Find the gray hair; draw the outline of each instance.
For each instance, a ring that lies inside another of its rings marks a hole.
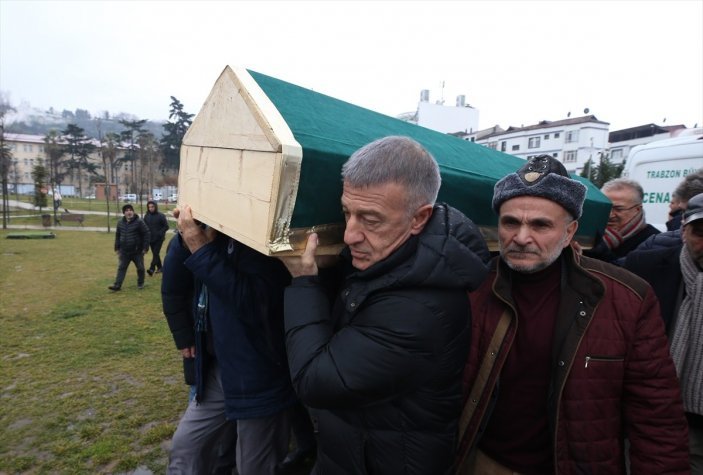
[[[391,136],[379,139],[364,146],[352,154],[342,168],[342,179],[349,185],[356,188],[393,183],[401,184],[405,187],[408,193],[407,199],[410,212],[414,212],[419,207],[428,204],[434,205],[441,185],[441,179],[438,164],[429,152],[417,142],[407,137],[399,136]]]
[[[601,191],[604,192],[612,190],[615,191],[628,189],[635,192],[636,196],[637,204],[642,204],[644,196],[644,192],[642,187],[637,181],[625,178],[618,178],[607,181],[601,188]]]
[[[688,175],[682,180],[673,193],[673,197],[677,198],[680,200],[687,202],[693,197],[703,192],[703,169],[701,169],[696,172]]]

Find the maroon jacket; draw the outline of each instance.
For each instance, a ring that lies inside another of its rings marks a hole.
[[[678,383],[657,301],[649,285],[629,272],[600,261],[577,255],[569,247],[562,254],[562,289],[559,315],[555,328],[554,347],[553,351],[552,394],[548,406],[548,418],[553,439],[554,466],[559,475],[586,474],[625,474],[624,439],[629,437],[631,474],[689,474],[688,436]],[[461,446],[463,451],[475,444],[479,426],[491,403],[491,394],[514,338],[518,322],[510,291],[510,270],[497,258],[492,261],[492,270],[485,282],[472,296],[472,341],[464,378],[465,399],[478,373],[478,368],[501,314],[508,308],[511,322],[483,394],[475,401],[476,411],[470,421]]]

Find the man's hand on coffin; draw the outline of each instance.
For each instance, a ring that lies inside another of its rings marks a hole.
[[[183,240],[191,253],[195,253],[199,249],[215,239],[217,231],[211,228],[203,229],[198,221],[193,218],[191,206],[185,205],[182,210],[174,209],[173,214],[177,221],[178,228]]]
[[[311,233],[308,237],[305,250],[301,256],[284,256],[279,258],[284,264],[286,266],[292,277],[309,276],[318,274],[318,266],[316,260],[316,252],[318,244],[318,235],[315,233]]]

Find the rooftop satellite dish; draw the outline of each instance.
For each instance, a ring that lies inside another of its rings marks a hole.
[[[588,114],[590,112],[589,108],[585,108],[584,110],[584,114]]]

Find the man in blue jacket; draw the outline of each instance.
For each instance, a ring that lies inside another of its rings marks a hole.
[[[214,419],[236,421],[237,433],[236,454],[238,474],[243,475],[272,475],[287,454],[289,433],[288,409],[297,402],[289,377],[283,335],[283,291],[290,281],[290,275],[279,260],[266,256],[212,229],[204,230],[193,219],[190,207],[174,211],[183,241],[192,254],[183,261],[196,280],[202,283],[197,296],[200,324],[196,323],[204,340],[203,345],[196,349],[196,358],[206,360],[195,364],[204,371],[196,371],[198,390],[195,401],[190,403],[175,433],[168,473],[191,473],[188,457],[181,456],[183,447],[197,443]]]
[[[195,474],[231,474],[235,466],[236,424],[226,419],[222,385],[211,386],[207,395],[201,382],[198,397],[200,403],[197,413],[209,415],[203,418],[208,424],[200,424],[197,432],[187,431],[185,423],[180,426],[179,437],[174,439],[171,451],[171,472]],[[163,276],[161,287],[163,311],[176,346],[183,358],[185,382],[191,386],[191,401],[195,396],[194,388],[198,387],[196,377],[196,336],[199,340],[203,335],[195,333],[196,304],[202,285],[194,279],[193,275],[184,264],[191,254],[178,233],[169,243],[163,265]],[[200,350],[207,354],[207,349],[201,346]],[[202,357],[197,363],[206,364]],[[198,372],[200,376],[204,376],[202,372]]]
[[[286,343],[294,386],[303,403],[312,408],[311,415],[317,420],[319,435],[316,474],[446,474],[453,462],[461,403],[461,376],[470,338],[470,308],[467,290],[478,287],[487,273],[484,262],[490,255],[475,223],[447,204],[435,204],[440,184],[439,167],[433,158],[420,144],[406,137],[386,137],[359,149],[342,168],[343,188],[341,203],[346,222],[344,241],[346,246],[341,255],[341,285],[335,285],[318,272],[315,256],[318,236],[311,234],[303,257],[284,259],[294,278],[285,295]],[[328,295],[326,286],[335,287],[335,295]]]

